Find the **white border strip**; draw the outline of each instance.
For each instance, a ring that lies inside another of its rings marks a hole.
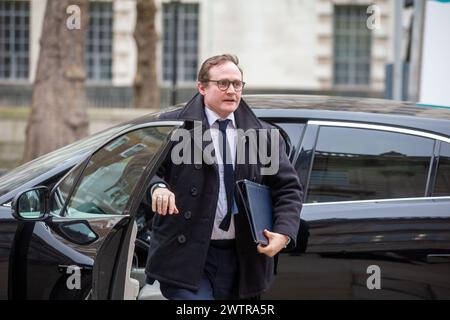
[[[446,137],[434,134],[421,131],[413,130],[381,125],[364,124],[360,123],[347,122],[321,121],[312,120],[307,123],[313,125],[326,126],[347,127],[369,129],[386,131],[407,134],[424,137],[439,140],[450,144],[450,138],[446,138]]]

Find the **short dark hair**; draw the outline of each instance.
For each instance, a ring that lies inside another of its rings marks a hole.
[[[206,83],[209,79],[209,70],[214,66],[220,65],[228,61],[234,63],[238,68],[241,73],[242,77],[243,76],[243,72],[241,68],[239,66],[239,60],[237,56],[236,55],[228,54],[220,54],[222,55],[217,55],[209,58],[205,60],[202,64],[198,74],[198,78],[197,80],[202,83]]]

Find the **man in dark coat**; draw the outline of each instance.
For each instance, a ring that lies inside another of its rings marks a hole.
[[[274,256],[285,247],[295,247],[299,227],[302,190],[298,177],[287,156],[283,139],[279,135],[277,141],[271,141],[270,135],[257,143],[266,143],[269,151],[272,144],[276,143],[279,148],[275,154],[271,154],[278,166],[277,171],[265,175],[263,169],[268,167],[258,157],[258,161],[237,161],[236,150],[243,150],[246,156],[253,151],[248,140],[237,135],[238,130],[270,131],[274,128],[258,119],[241,97],[244,84],[242,71],[238,65],[237,57],[225,54],[209,58],[203,63],[199,72],[197,85],[199,92],[182,109],[162,114],[160,119],[174,119],[191,120],[200,125],[202,132],[209,133],[209,138],[191,145],[193,152],[200,150],[203,156],[200,162],[182,163],[175,162],[172,153],[165,160],[152,183],[149,194],[155,214],[152,223],[152,234],[146,270],[148,283],[159,280],[163,295],[170,299],[231,299],[255,297],[269,289],[274,278]],[[237,211],[235,194],[230,186],[242,178],[270,186],[273,206],[273,231],[264,230],[264,234],[268,240],[268,245],[256,245],[252,237],[248,220],[245,214]],[[208,147],[215,150],[211,153],[216,162],[207,161]],[[239,149],[242,141],[244,148]],[[193,134],[195,128],[188,132]]]

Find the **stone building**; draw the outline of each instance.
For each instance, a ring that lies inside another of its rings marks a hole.
[[[188,98],[195,90],[196,73],[202,60],[214,54],[229,52],[239,56],[244,72],[247,93],[264,92],[329,94],[382,97],[384,93],[385,67],[393,59],[393,1],[385,0],[213,0],[184,0],[178,3],[178,99],[182,101]],[[132,86],[136,68],[136,48],[133,36],[136,15],[135,0],[97,0],[90,3],[90,23],[87,29],[86,60],[88,75],[87,87],[90,106],[107,107],[130,107],[132,95]],[[0,105],[29,105],[32,85],[36,70],[39,52],[39,43],[47,0],[0,0]],[[162,106],[168,106],[172,79],[173,11],[173,1],[155,0],[158,9],[156,24],[159,35],[157,58],[158,76],[161,90]]]

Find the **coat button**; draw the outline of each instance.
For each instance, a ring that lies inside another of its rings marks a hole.
[[[184,214],[185,219],[190,219],[192,215],[191,211],[186,211]]]
[[[180,244],[182,244],[186,242],[186,238],[185,235],[181,234],[182,235],[179,235],[177,239]]]
[[[197,188],[196,187],[192,187],[190,191],[190,192],[192,196],[196,196],[198,192]]]
[[[195,169],[200,170],[202,167],[202,165],[200,164],[196,164],[194,165]]]

